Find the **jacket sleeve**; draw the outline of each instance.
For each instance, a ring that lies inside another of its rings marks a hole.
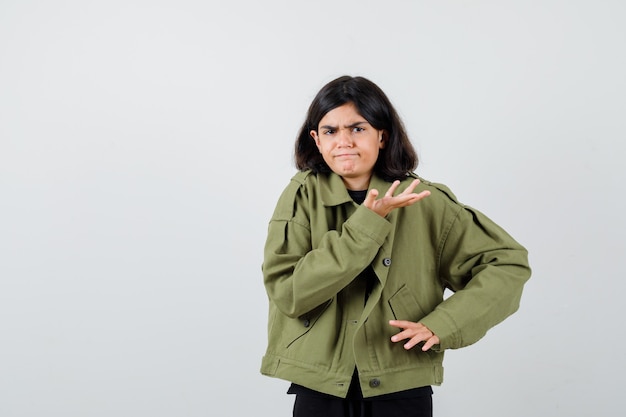
[[[436,307],[434,311],[420,321],[438,336],[441,343],[434,349],[439,350],[464,347],[477,341],[485,335],[487,331],[513,313],[518,309],[523,287],[531,275],[527,257],[527,251],[501,228],[477,210],[460,205],[457,214],[442,242],[439,254],[439,275],[446,286],[456,292]]]
[[[351,216],[341,225],[340,230],[314,230],[321,238],[314,248],[312,241],[312,226],[311,218],[324,213],[312,213],[304,185],[292,181],[280,198],[268,228],[268,234],[264,250],[263,273],[266,290],[270,299],[282,313],[292,318],[299,317],[331,299],[354,279],[373,260],[391,229],[391,224],[386,220],[365,207],[359,206]]]

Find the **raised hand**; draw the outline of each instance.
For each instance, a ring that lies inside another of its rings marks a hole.
[[[383,217],[387,216],[392,210],[401,207],[409,206],[430,195],[430,191],[425,190],[419,193],[413,193],[414,190],[420,182],[419,179],[415,179],[405,190],[396,196],[393,195],[400,183],[398,180],[394,181],[382,198],[378,199],[379,191],[375,189],[371,189],[363,203],[363,205]]]

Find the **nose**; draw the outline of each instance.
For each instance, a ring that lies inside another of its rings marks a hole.
[[[338,145],[341,147],[351,147],[353,143],[352,141],[351,130],[349,129],[341,129],[338,134]]]

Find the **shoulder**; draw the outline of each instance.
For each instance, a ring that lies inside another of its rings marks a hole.
[[[309,170],[297,172],[290,180],[289,184],[285,188],[279,200],[287,200],[292,203],[295,198],[296,199],[298,195],[307,194],[313,191],[319,187],[319,180],[318,175]]]
[[[306,170],[304,171],[300,171],[298,172],[292,177],[290,181],[293,185],[294,183],[300,186],[305,185],[306,183],[316,179],[316,174],[315,174],[310,170]]]
[[[290,220],[294,215],[294,210],[299,201],[308,194],[311,187],[316,187],[317,181],[317,176],[309,170],[297,172],[290,180],[290,181],[284,189],[279,198],[273,215],[273,220]]]
[[[309,170],[297,172],[291,179],[281,194],[281,198],[288,198],[295,195],[299,190],[305,187],[311,186],[313,184],[317,183],[317,175],[313,173]]]
[[[419,178],[420,184],[416,190],[417,191],[429,190],[431,194],[427,200],[433,203],[448,205],[461,208],[464,206],[458,200],[456,196],[449,187],[441,183],[433,182],[426,179],[414,173],[410,173],[405,181],[409,182]]]
[[[449,230],[453,227],[459,230],[459,233],[465,233],[469,236],[477,236],[486,234],[494,238],[503,240],[512,239],[505,230],[478,209],[460,202],[451,190],[446,185],[439,183],[435,183],[424,179],[412,173],[411,178],[420,178],[420,186],[431,191],[431,195],[422,201],[427,209],[432,221],[434,219],[440,218],[445,224],[449,225]],[[472,230],[476,234],[469,235]]]

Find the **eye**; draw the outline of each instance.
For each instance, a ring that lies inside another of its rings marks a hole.
[[[365,129],[362,127],[358,127],[358,126],[353,128],[353,132],[357,133],[360,132],[364,131]]]
[[[322,131],[323,135],[331,135],[335,133],[335,131],[330,129],[326,129]]]

